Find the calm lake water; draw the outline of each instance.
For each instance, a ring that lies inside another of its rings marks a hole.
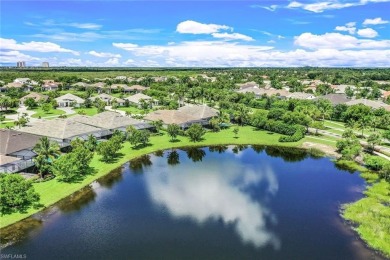
[[[87,188],[62,201],[46,211],[2,231],[2,254],[25,254],[28,259],[318,259],[381,259],[363,244],[339,216],[340,205],[361,198],[365,183],[358,174],[338,169],[329,158],[315,158],[299,150],[258,147],[228,147],[195,148],[184,150],[171,150],[143,157],[128,163]]]

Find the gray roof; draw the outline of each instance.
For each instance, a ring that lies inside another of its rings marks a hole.
[[[26,149],[29,149],[35,146],[39,141],[40,137],[38,136],[26,133],[19,132],[14,130],[4,129],[0,129],[0,154],[9,154]]]
[[[129,117],[124,116],[118,113],[110,111],[107,111],[100,113],[93,116],[77,115],[71,118],[72,120],[88,125],[101,128],[112,130],[119,128],[126,127],[131,125],[137,128],[148,128],[149,124],[143,122]]]
[[[32,92],[27,95],[22,97],[21,99],[20,97],[20,101],[23,102],[27,99],[30,98],[34,99],[35,101],[46,100],[48,99],[48,96],[47,95],[39,94],[41,93]]]
[[[124,103],[125,101],[124,99],[118,98],[115,97],[104,93],[102,93],[98,95],[90,98],[93,101],[97,99],[95,98],[99,98],[104,101],[109,101],[111,102],[113,100],[117,100],[118,103]]]
[[[152,99],[151,97],[141,93],[136,93],[138,94],[135,94],[131,96],[124,98],[133,103],[139,104],[141,99],[146,100]]]
[[[326,99],[330,101],[333,105],[342,104],[351,101],[345,94],[329,94],[322,96],[318,97],[318,99]]]
[[[15,162],[20,160],[21,159],[16,157],[10,156],[0,155],[0,164],[1,166]]]
[[[194,121],[198,121],[208,119],[218,115],[218,111],[205,105],[195,105],[191,106],[185,106],[178,109],[180,110],[159,110],[152,112],[145,116],[146,120],[154,121],[161,120],[166,124],[172,124],[174,123],[179,125]]]
[[[19,131],[38,135],[42,136],[46,136],[50,138],[54,138],[63,140],[66,139],[70,139],[77,136],[81,136],[86,134],[90,134],[102,131],[99,128],[84,124],[78,122],[72,119],[73,118],[61,119],[57,118],[52,120],[43,120],[35,122],[30,126],[22,127]]]
[[[369,100],[365,99],[355,99],[345,103],[350,106],[350,105],[363,104],[372,108],[377,109],[382,107],[387,110],[390,111],[390,105],[388,105],[382,102],[378,101]]]
[[[79,103],[84,103],[85,101],[85,100],[75,95],[68,93],[66,94],[65,94],[59,97],[58,97],[54,99],[58,102],[64,102],[62,101],[70,102],[68,101]]]

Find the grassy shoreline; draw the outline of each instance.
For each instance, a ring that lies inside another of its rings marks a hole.
[[[152,136],[150,140],[151,145],[141,149],[133,149],[127,141],[124,146],[120,151],[121,156],[114,162],[109,164],[100,161],[100,156],[94,155],[91,165],[96,171],[93,175],[88,175],[81,181],[77,183],[67,183],[59,182],[56,178],[43,183],[35,183],[34,187],[41,197],[40,203],[44,206],[36,210],[31,208],[25,213],[15,213],[10,215],[0,216],[0,228],[4,228],[29,217],[43,210],[76,192],[121,166],[132,159],[161,150],[172,149],[186,147],[220,145],[263,145],[285,147],[302,148],[302,142],[312,140],[305,138],[298,142],[288,143],[281,143],[277,141],[281,135],[264,131],[253,130],[252,126],[241,127],[237,139],[230,128],[217,133],[207,132],[203,141],[195,143],[191,142],[185,137],[178,137],[178,142],[170,142],[170,138],[166,135]],[[367,244],[371,247],[382,252],[386,256],[390,256],[390,234],[384,230],[390,226],[390,208],[384,206],[383,203],[390,203],[390,185],[387,181],[384,185],[383,181],[378,183],[375,174],[371,174],[366,168],[354,162],[338,161],[339,165],[361,172],[361,176],[366,179],[367,183],[377,182],[371,186],[368,186],[364,193],[365,197],[357,201],[342,205],[341,216],[352,224],[352,227]],[[383,224],[379,231],[376,225],[380,220]],[[378,189],[377,185],[381,185]]]
[[[231,129],[227,129],[216,133],[212,132],[207,132],[203,141],[195,143],[190,141],[185,137],[178,137],[178,142],[170,142],[170,138],[166,135],[154,136],[150,138],[151,145],[141,149],[133,149],[128,142],[124,142],[124,146],[119,153],[122,154],[115,162],[108,164],[100,161],[100,157],[95,153],[90,166],[95,169],[94,175],[88,175],[81,181],[77,183],[68,183],[60,182],[55,178],[46,182],[34,183],[34,187],[41,198],[40,203],[44,206],[38,209],[29,208],[26,213],[16,213],[0,216],[0,228],[3,228],[22,220],[42,210],[71,195],[75,192],[90,184],[99,178],[109,173],[113,170],[121,166],[130,160],[143,155],[155,152],[159,150],[165,150],[173,148],[196,146],[221,145],[265,145],[289,147],[294,147],[299,148],[304,141],[288,143],[280,143],[278,140],[281,135],[264,131],[253,130],[253,128],[248,126],[240,127],[240,131],[236,139]]]

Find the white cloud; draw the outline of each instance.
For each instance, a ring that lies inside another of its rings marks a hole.
[[[382,20],[382,18],[380,17],[372,19],[365,19],[363,23],[363,25],[371,25],[386,24],[390,22],[386,20]]]
[[[335,30],[340,31],[346,31],[350,33],[350,34],[354,34],[356,31],[356,22],[348,22],[350,23],[346,23],[345,26],[336,26]]]
[[[121,55],[119,54],[107,53],[103,52],[89,51],[88,54],[89,54],[96,57],[107,58],[121,58]]]
[[[295,38],[295,44],[305,48],[306,50],[300,49],[288,51],[283,51],[273,50],[273,46],[262,46],[247,44],[240,44],[229,42],[210,42],[204,41],[184,42],[168,45],[154,45],[138,46],[133,44],[117,43],[112,45],[127,50],[135,66],[144,66],[146,60],[153,61],[159,66],[186,67],[253,67],[268,66],[272,67],[311,66],[330,67],[334,66],[371,67],[386,67],[390,66],[390,40],[383,40],[379,41],[368,39],[358,39],[352,36],[336,33],[324,35],[314,35],[307,33],[299,36]]]
[[[378,36],[378,35],[377,31],[376,31],[371,28],[364,28],[366,29],[361,29],[357,31],[357,34],[360,36],[368,38],[373,38],[377,36]]]
[[[230,27],[225,25],[209,24],[205,24],[190,20],[188,20],[178,24],[177,27],[176,31],[180,33],[197,34],[209,34],[216,33],[222,30],[226,30],[233,29]]]
[[[17,43],[15,39],[10,39],[0,38],[0,49],[7,50],[27,51],[36,52],[56,52],[71,53],[75,55],[79,55],[79,52],[64,48],[63,49],[60,45],[50,42],[36,42],[36,41]]]
[[[237,40],[250,41],[254,41],[254,39],[252,37],[238,33],[229,33],[223,32],[225,33],[212,33],[212,36],[215,38],[227,40]]]
[[[266,6],[258,5],[252,5],[249,7],[254,8],[262,8],[272,12],[276,10],[276,9],[280,7],[277,5]]]
[[[33,57],[29,55],[24,54],[18,51],[4,51],[0,50],[0,64],[11,64],[15,65],[17,61],[24,61],[28,62],[35,61],[39,60],[39,58]],[[26,64],[29,65],[31,64]]]
[[[68,26],[77,28],[82,29],[87,29],[96,30],[101,28],[103,26],[98,24],[92,23],[69,23],[67,24],[63,24],[61,25],[66,25]]]
[[[286,7],[287,8],[292,8],[290,9],[299,8],[316,13],[320,13],[328,10],[341,9],[350,7],[359,6],[365,5],[369,3],[388,2],[390,1],[390,0],[362,0],[355,2],[348,2],[350,3],[336,1],[328,1],[313,3],[308,4],[295,1],[290,2]]]
[[[321,35],[317,35],[310,33],[304,33],[294,38],[295,39],[294,43],[299,46],[311,49],[367,49],[390,48],[390,40],[377,40],[359,39],[353,36],[340,34],[341,33],[328,33]],[[365,34],[370,35],[370,32],[362,32]]]
[[[117,58],[111,58],[104,63],[104,64],[110,67],[111,66],[118,66],[119,64],[119,59]]]

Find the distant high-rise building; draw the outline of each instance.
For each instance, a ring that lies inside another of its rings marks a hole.
[[[42,62],[42,67],[48,68],[49,66],[49,62]]]
[[[22,68],[26,67],[25,61],[19,61],[18,60],[17,65],[18,68]]]

